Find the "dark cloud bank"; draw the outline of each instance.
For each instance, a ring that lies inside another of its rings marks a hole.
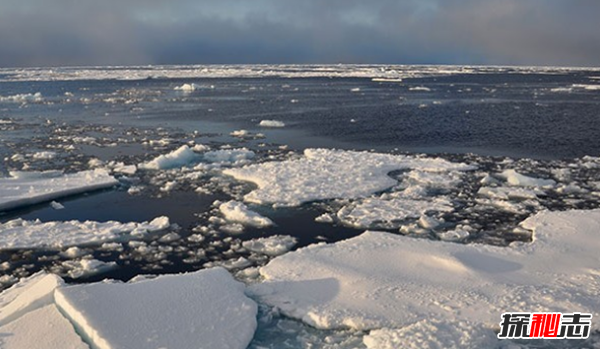
[[[600,0],[283,0],[103,0],[0,0],[0,67],[25,66],[225,63],[313,63],[490,64],[600,66],[600,28],[597,17],[600,12]]]

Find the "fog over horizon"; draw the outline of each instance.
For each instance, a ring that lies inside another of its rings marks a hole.
[[[177,64],[272,64],[318,64],[339,63],[394,64],[517,65],[600,66],[600,32],[596,18],[600,11],[600,2],[592,0],[498,0],[377,0],[366,2],[357,0],[303,1],[277,0],[228,0],[218,1],[106,0],[101,2],[65,0],[0,0],[0,67]]]

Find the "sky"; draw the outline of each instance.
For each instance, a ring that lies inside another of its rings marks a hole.
[[[596,0],[0,0],[0,67],[100,65],[276,63],[322,64],[333,63],[539,65],[574,66],[600,66],[600,1]]]

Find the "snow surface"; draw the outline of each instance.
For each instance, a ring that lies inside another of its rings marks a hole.
[[[33,349],[37,348],[52,349],[90,349],[75,332],[70,322],[62,316],[55,305],[51,304],[26,314],[20,318],[4,326],[0,327],[0,347],[3,349]]]
[[[359,330],[388,329],[393,332],[372,332],[365,342],[369,345],[383,341],[390,347],[402,347],[405,339],[395,334],[394,330],[407,331],[413,326],[431,326],[423,323],[426,319],[441,321],[433,327],[448,326],[443,324],[463,324],[452,329],[428,330],[423,340],[432,343],[452,338],[450,345],[461,346],[462,334],[455,336],[452,331],[480,333],[482,328],[489,328],[489,335],[493,336],[492,328],[496,328],[502,312],[509,311],[566,312],[592,312],[595,319],[599,316],[600,304],[597,291],[600,287],[600,238],[600,210],[585,211],[541,212],[522,222],[522,227],[533,231],[533,243],[514,243],[509,248],[475,244],[466,245],[406,237],[382,232],[368,231],[357,237],[329,245],[322,244],[309,246],[276,258],[259,271],[266,281],[249,286],[249,292],[263,302],[276,307],[285,314],[320,329],[350,328]],[[592,323],[593,328],[600,328],[599,323]]]
[[[269,218],[262,216],[256,212],[251,210],[244,204],[240,202],[234,201],[227,201],[229,202],[222,203],[219,207],[220,212],[221,212],[227,221],[239,223],[243,225],[248,226],[259,228],[267,227],[273,225],[273,223]]]
[[[281,121],[275,120],[261,120],[259,124],[259,126],[264,127],[269,127],[278,128],[285,127],[285,123]]]
[[[370,349],[432,349],[493,348],[499,347],[499,342],[495,335],[490,329],[480,325],[476,325],[466,321],[452,322],[446,322],[434,319],[425,319],[403,328],[399,329],[380,329],[371,331],[368,335],[363,337],[363,343]]]
[[[47,348],[89,348],[105,349],[110,348],[218,348],[245,349],[253,337],[256,326],[257,304],[244,295],[244,285],[234,280],[225,269],[215,268],[191,273],[150,277],[139,277],[128,283],[113,281],[71,286],[65,286],[61,278],[54,275],[41,272],[25,279],[0,294],[0,347],[4,349]]]
[[[5,223],[0,223],[0,250],[13,249],[60,249],[72,246],[99,244],[111,241],[138,237],[151,232],[155,232],[167,229],[170,225],[168,217],[161,216],[149,222],[137,223],[133,222],[127,223],[122,223],[114,221],[103,222],[87,221],[55,221],[51,222],[29,221],[18,219],[12,220]]]
[[[240,180],[254,182],[259,187],[245,196],[244,201],[261,204],[276,204],[284,206],[297,206],[305,202],[337,198],[354,198],[365,197],[377,192],[385,190],[395,185],[397,181],[387,175],[391,171],[401,169],[418,169],[429,172],[464,171],[474,169],[466,164],[452,163],[440,158],[422,158],[376,153],[324,149],[306,149],[302,158],[298,159],[249,165],[242,168],[228,169],[223,172]]]
[[[62,197],[114,186],[119,183],[116,179],[108,174],[106,170],[98,169],[86,171],[63,175],[61,171],[32,172],[10,172],[11,178],[0,178],[0,211],[2,211],[35,204],[51,200]]]
[[[63,313],[74,323],[77,331],[97,349],[121,348],[135,349],[160,348],[234,348],[245,349],[253,337],[256,326],[257,304],[244,295],[244,285],[234,280],[226,270],[219,268],[213,268],[192,273],[173,275],[162,275],[155,278],[131,283],[99,283],[66,287],[58,289],[55,294],[56,303]]]
[[[27,313],[44,306],[51,304],[53,301],[53,294],[55,289],[63,284],[62,279],[55,275],[41,272],[22,280],[8,289],[0,293],[0,326],[7,324]]]

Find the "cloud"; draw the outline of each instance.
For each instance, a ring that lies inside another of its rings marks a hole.
[[[176,1],[154,0],[0,0],[0,66],[162,64],[201,63],[410,63],[570,65],[598,65],[600,61],[600,33],[595,26],[596,16],[600,11],[600,2],[593,0],[373,0],[368,2],[359,0],[264,0]]]

